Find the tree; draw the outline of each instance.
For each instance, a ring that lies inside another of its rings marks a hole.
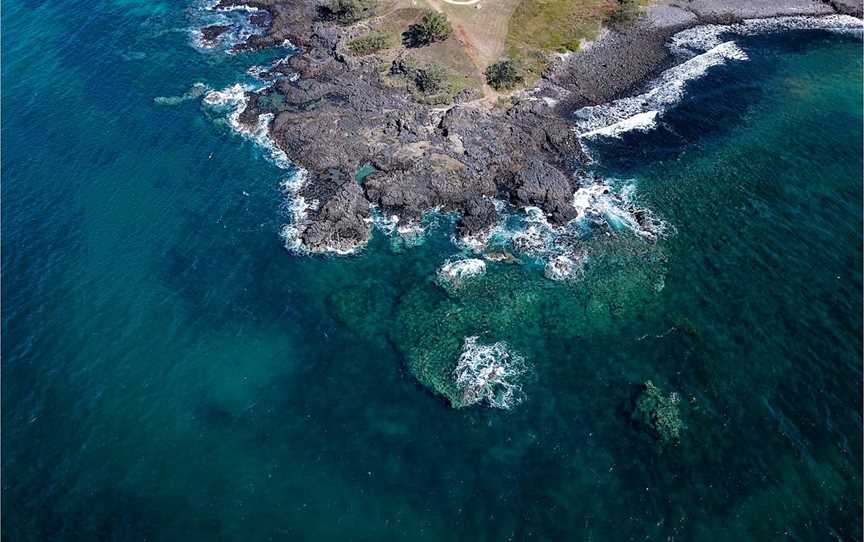
[[[415,47],[432,44],[432,43],[446,40],[452,33],[452,27],[448,20],[446,15],[439,12],[431,11],[424,15],[420,22],[411,26],[405,34],[405,43],[410,47]]]
[[[370,16],[377,5],[377,0],[330,0],[329,3],[323,10],[328,18],[331,18],[343,23],[351,23],[363,18]]]
[[[522,74],[522,69],[517,61],[510,59],[506,59],[493,64],[486,68],[485,74],[488,84],[497,90],[509,90],[514,88],[524,82],[524,77]]]
[[[433,94],[444,90],[446,82],[446,74],[443,68],[436,64],[430,64],[416,72],[415,82],[418,89],[425,94]]]

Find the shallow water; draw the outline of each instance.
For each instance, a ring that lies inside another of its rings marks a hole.
[[[89,7],[70,2],[4,5],[2,377],[4,540],[499,540],[503,539],[680,540],[861,540],[862,65],[859,39],[818,32],[735,39],[750,60],[718,66],[687,86],[686,99],[659,119],[658,129],[595,142],[596,171],[634,186],[634,197],[670,226],[670,235],[653,244],[626,233],[592,238],[583,276],[572,284],[549,281],[538,266],[494,263],[458,291],[445,291],[436,280],[436,268],[459,252],[449,240],[451,222],[439,217],[419,247],[396,246],[379,232],[363,253],[343,258],[302,257],[286,252],[278,233],[288,218],[279,185],[286,175],[252,143],[231,132],[223,114],[191,98],[166,106],[153,98],[183,96],[198,82],[219,90],[244,79],[244,71],[281,53],[233,56],[194,49],[188,28],[200,18],[195,5],[125,0]],[[509,411],[478,405],[456,410],[411,376],[418,360],[455,360],[466,336],[491,344],[502,340],[531,367],[519,380],[525,399]],[[627,412],[636,386],[647,379],[681,395],[685,428],[680,446],[663,448],[630,424]]]

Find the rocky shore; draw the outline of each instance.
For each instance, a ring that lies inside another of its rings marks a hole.
[[[257,124],[261,115],[270,115],[269,136],[291,161],[309,172],[308,180],[295,194],[310,204],[300,223],[294,225],[294,245],[311,252],[350,251],[368,242],[374,208],[386,217],[398,217],[399,226],[412,226],[429,209],[459,213],[459,236],[480,236],[500,219],[492,198],[505,201],[515,207],[538,206],[552,225],[563,225],[577,216],[572,197],[579,187],[596,182],[581,169],[588,161],[569,116],[580,107],[604,103],[633,92],[676,61],[666,45],[672,34],[698,25],[736,23],[744,19],[794,15],[818,16],[844,12],[860,16],[861,2],[847,1],[820,2],[813,0],[660,2],[649,7],[639,21],[622,30],[604,30],[599,39],[579,52],[561,56],[533,89],[520,93],[507,107],[476,101],[436,107],[417,103],[408,93],[381,84],[377,58],[349,56],[344,48],[357,31],[321,21],[316,0],[222,0],[215,9],[252,8],[265,30],[235,48],[259,49],[289,42],[301,50],[273,69],[300,77],[281,77],[265,90],[247,93],[247,105],[238,120],[251,127]],[[356,173],[363,168],[370,172],[359,182]]]

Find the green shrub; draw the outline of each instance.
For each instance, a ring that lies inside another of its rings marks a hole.
[[[509,59],[503,60],[491,65],[486,69],[485,74],[488,84],[497,90],[509,90],[521,85],[524,81],[523,70],[517,61]]]
[[[364,18],[371,16],[377,6],[377,0],[330,0],[328,5],[323,9],[324,13],[327,18],[334,19],[342,23],[351,23]]]
[[[666,396],[649,380],[644,383],[641,392],[636,401],[635,408],[632,414],[632,419],[650,434],[663,444],[674,444],[679,442],[684,425],[681,419],[679,408],[680,399],[677,394],[673,392]]]
[[[618,0],[616,8],[606,17],[605,24],[610,27],[616,29],[622,29],[634,23],[638,18],[640,14],[640,9],[639,0]]]
[[[446,72],[442,67],[436,64],[432,64],[416,71],[415,82],[418,89],[425,94],[434,94],[440,92],[446,88]]]
[[[369,34],[353,40],[347,44],[348,48],[354,53],[360,55],[367,55],[389,48],[391,45],[389,35],[383,32],[373,32]]]
[[[416,60],[411,55],[401,55],[392,62],[390,70],[390,74],[396,76],[402,76],[408,79],[414,80],[417,74],[418,68]]]
[[[424,15],[420,22],[411,26],[405,34],[405,42],[408,47],[417,47],[445,40],[452,34],[452,27],[448,20],[446,15],[440,12],[430,11]]]

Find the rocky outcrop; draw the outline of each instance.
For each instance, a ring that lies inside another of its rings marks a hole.
[[[201,28],[200,32],[202,39],[206,42],[213,42],[226,32],[231,29],[231,25],[220,25],[212,25]]]
[[[573,193],[577,187],[572,176],[566,175],[547,163],[536,159],[530,159],[521,170],[514,172],[508,182],[510,200],[520,207],[535,206],[545,210],[553,223],[563,224],[575,218],[577,213],[572,204]]]
[[[577,216],[571,201],[578,182],[572,172],[588,161],[567,117],[574,108],[608,101],[633,90],[673,61],[664,43],[676,31],[697,24],[735,21],[743,12],[820,14],[832,8],[815,0],[777,0],[755,7],[751,3],[696,0],[687,4],[664,3],[652,6],[638,23],[623,31],[609,32],[579,53],[563,56],[534,90],[522,94],[511,108],[494,108],[482,103],[458,103],[442,108],[416,103],[408,93],[381,83],[378,62],[374,57],[357,58],[343,53],[346,42],[352,37],[350,29],[322,22],[318,14],[319,4],[313,0],[222,0],[217,9],[240,4],[268,12],[264,34],[252,36],[239,49],[256,49],[291,42],[301,52],[274,66],[266,76],[277,79],[269,89],[247,95],[248,103],[240,121],[252,126],[262,114],[271,114],[270,136],[292,161],[309,171],[311,180],[306,200],[318,199],[321,207],[309,215],[300,239],[309,250],[324,251],[330,242],[338,249],[366,242],[370,204],[376,205],[386,216],[398,215],[403,222],[417,222],[424,211],[435,208],[460,213],[459,235],[470,235],[488,229],[498,218],[491,198],[503,199],[518,207],[538,206],[553,224],[563,224]],[[355,172],[369,165],[375,170],[360,183],[354,180]]]
[[[325,252],[330,251],[349,252],[367,243],[371,230],[369,202],[364,198],[361,188],[354,180],[353,176],[342,170],[333,168],[321,173],[309,182],[299,193],[306,201],[314,203],[307,212],[307,216],[298,226],[298,239],[305,248],[313,252]]]

